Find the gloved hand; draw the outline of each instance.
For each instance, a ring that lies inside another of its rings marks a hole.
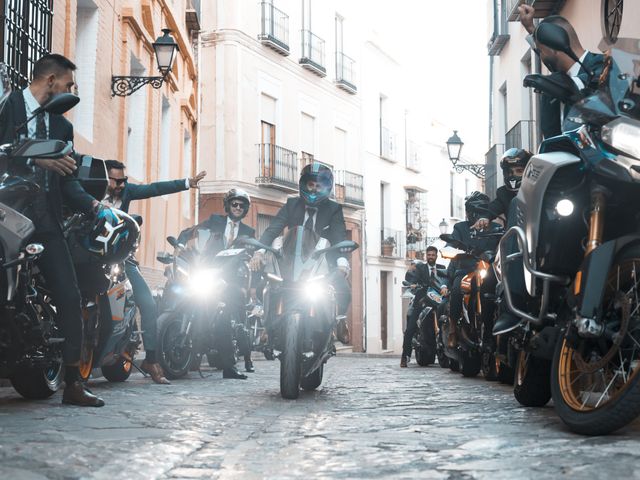
[[[265,262],[264,257],[264,253],[260,251],[256,251],[249,262],[249,267],[251,271],[257,271],[261,270]]]

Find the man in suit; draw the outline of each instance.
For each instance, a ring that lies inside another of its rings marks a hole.
[[[419,261],[414,261],[405,276],[405,280],[413,285],[422,286],[431,286],[440,290],[440,294],[444,296],[448,294],[446,270],[445,266],[436,263],[438,252],[437,248],[433,246],[428,246],[426,253],[427,264]],[[421,312],[419,308],[410,308],[407,314],[407,320],[406,329],[404,335],[403,346],[400,367],[406,368],[410,359],[412,350],[412,340],[415,334],[417,327],[417,321]],[[416,295],[422,295],[414,299],[413,304],[415,306],[420,305],[423,294],[418,292]],[[435,352],[435,337],[426,339]]]
[[[143,184],[130,184],[125,174],[125,165],[117,160],[109,160],[105,162],[109,178],[109,185],[106,197],[103,199],[103,203],[127,212],[132,201],[176,193],[191,188],[197,188],[199,182],[207,175],[204,171],[192,178]],[[157,325],[157,308],[151,292],[138,267],[137,262],[131,259],[125,263],[125,271],[132,287],[135,302],[140,310],[145,352],[145,359],[141,365],[141,369],[150,375],[153,381],[158,384],[169,384],[156,357]]]
[[[222,250],[232,248],[233,244],[237,238],[243,236],[255,238],[255,230],[241,221],[248,213],[251,203],[249,194],[241,189],[233,188],[227,192],[223,198],[223,203],[226,215],[212,215],[205,221],[193,227],[183,231],[178,238],[179,242],[185,244],[192,238],[196,237],[198,230],[209,230],[210,236],[205,247],[204,255],[208,258],[212,258]],[[230,316],[217,320],[213,334],[214,336],[215,347],[221,359],[223,370],[223,378],[238,379],[246,379],[247,376],[238,372],[235,366],[235,358],[233,342],[233,332]],[[245,362],[245,370],[250,373],[255,371],[251,358],[251,347],[249,338],[238,339]],[[235,297],[224,299],[238,309],[237,315],[241,316],[245,314],[239,310],[246,308],[246,298],[247,292],[237,291],[230,291],[229,294]]]
[[[299,197],[289,198],[260,238],[260,242],[270,246],[274,239],[280,235],[285,227],[293,227],[302,226],[313,231],[327,240],[333,245],[348,238],[341,204],[329,199],[333,186],[333,175],[330,168],[318,162],[313,162],[303,168],[299,181]],[[350,286],[347,279],[350,269],[348,259],[343,256],[333,255],[328,260],[332,269],[331,282],[335,289],[339,313],[343,316],[351,301]],[[343,318],[338,324],[336,335],[342,343],[349,343],[350,335],[346,322]],[[254,255],[251,264],[252,269],[257,270],[264,264],[263,253],[258,251]]]
[[[37,263],[50,290],[58,312],[58,321],[65,339],[63,350],[63,360],[65,367],[65,386],[62,402],[66,404],[100,407],[104,405],[103,401],[86,390],[80,379],[79,367],[82,334],[81,299],[73,263],[61,227],[63,202],[76,211],[93,214],[99,206],[98,201],[85,192],[74,174],[77,168],[76,161],[68,156],[58,159],[33,158],[23,162],[15,161],[7,167],[13,173],[32,177],[41,189],[25,213],[33,221],[36,230],[33,241],[44,245],[44,251]],[[73,125],[62,116],[45,112],[40,114],[26,125],[24,123],[36,109],[50,100],[54,95],[71,92],[74,82],[75,65],[61,54],[44,55],[34,64],[32,81],[26,89],[12,92],[0,116],[0,144],[9,143],[21,137],[73,141]]]
[[[595,54],[584,49],[575,30],[568,20],[559,15],[552,15],[543,19],[541,23],[553,23],[564,29],[569,36],[571,47],[582,64],[576,62],[563,52],[555,51],[536,41],[535,34],[536,28],[533,21],[536,8],[526,4],[518,6],[521,23],[526,30],[530,34],[527,40],[540,57],[542,61],[552,74],[559,72],[566,74],[572,79],[578,91],[588,87],[597,85],[598,78],[602,72],[604,64],[604,57],[600,54]],[[542,93],[540,100],[540,124],[544,138],[560,135],[562,131],[562,118],[567,116],[570,105],[565,104],[563,109],[559,100]],[[586,69],[591,70],[591,76]]]

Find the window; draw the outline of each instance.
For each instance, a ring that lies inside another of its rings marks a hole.
[[[192,176],[192,143],[190,131],[186,130],[184,131],[183,150],[183,177],[188,178]],[[191,218],[191,190],[189,189],[182,192],[183,199],[182,204],[182,215],[186,218]]]
[[[411,259],[417,258],[421,259],[425,258],[427,225],[428,224],[427,215],[427,199],[426,192],[421,191],[414,188],[407,188],[405,201],[406,205],[405,215],[406,219],[407,251],[407,257]]]
[[[257,220],[256,235],[259,239],[270,224],[274,216],[263,214],[257,214]]]
[[[2,2],[3,7],[3,23],[0,37],[2,41],[2,61],[7,64],[9,74],[13,88],[25,87],[30,79],[34,63],[42,56],[50,52],[51,44],[53,8],[53,0],[6,0]]]
[[[170,180],[170,149],[171,127],[171,117],[170,104],[167,98],[163,94],[162,99],[161,119],[160,140],[160,164],[159,181]]]
[[[266,177],[272,177],[275,173],[275,125],[262,120],[261,125],[261,134],[260,157],[261,176]]]
[[[128,120],[127,155],[127,168],[130,175],[135,179],[139,181],[146,181],[146,128],[147,102],[147,89],[142,88],[138,90],[129,97],[127,114]],[[131,75],[140,76],[145,75],[145,70],[138,60],[132,56],[130,69]]]
[[[74,121],[75,131],[91,142],[93,138],[96,66],[97,60],[97,45],[99,18],[99,11],[93,0],[78,0],[77,7],[76,42],[76,55],[75,62],[77,66],[76,75],[76,83],[78,87],[79,94],[82,95],[82,100],[74,110]]]
[[[312,156],[315,154],[315,118],[307,113],[301,112],[301,141],[300,143],[301,151],[306,152]]]
[[[346,169],[347,161],[347,132],[340,128],[336,127],[334,131],[334,157],[333,155],[335,170],[342,170]]]

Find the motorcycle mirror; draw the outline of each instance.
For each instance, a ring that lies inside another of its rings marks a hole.
[[[544,22],[539,24],[534,33],[534,39],[541,44],[546,46],[554,50],[562,52],[569,56],[573,60],[581,65],[589,76],[593,76],[593,72],[582,64],[577,56],[571,47],[571,43],[568,32],[554,23]]]
[[[14,129],[17,132],[30,122],[34,118],[41,113],[46,112],[61,115],[71,109],[80,102],[80,98],[77,96],[70,93],[59,93],[61,94],[54,95],[48,102],[36,109],[30,117],[24,122]]]
[[[174,237],[172,236],[168,236],[166,239],[167,241],[172,247],[177,248],[177,247],[179,244],[178,240]]]
[[[171,264],[173,261],[173,255],[163,251],[158,253],[156,259],[161,263],[167,265]]]

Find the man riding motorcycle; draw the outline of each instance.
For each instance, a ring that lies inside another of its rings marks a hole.
[[[185,244],[197,234],[198,230],[208,230],[211,234],[203,253],[207,259],[211,259],[222,250],[231,248],[235,240],[240,236],[255,237],[255,230],[242,222],[249,210],[251,203],[250,195],[242,189],[232,188],[223,196],[223,204],[226,215],[213,214],[206,220],[195,226],[181,232],[178,239],[180,243]],[[233,342],[233,330],[230,317],[226,316],[222,321],[217,321],[214,332],[215,346],[221,358],[223,369],[223,378],[246,379],[247,376],[237,371],[235,364],[235,356]],[[242,345],[241,352],[244,356],[246,372],[255,372],[251,357],[251,348],[247,345]],[[245,308],[247,292],[236,292],[236,294],[243,297],[237,299],[238,308]],[[243,313],[237,312],[238,320]]]
[[[318,162],[314,162],[303,167],[299,181],[299,197],[289,198],[260,238],[260,243],[270,245],[282,232],[285,227],[302,226],[315,232],[321,237],[326,238],[333,245],[347,239],[346,227],[341,204],[329,199],[333,186],[333,175],[330,168]],[[344,315],[351,301],[350,286],[347,279],[350,269],[348,260],[345,256],[330,255],[328,259],[333,271],[330,281],[335,288],[339,314]],[[336,335],[342,343],[349,343],[350,335],[346,321],[343,317],[338,323]],[[259,270],[264,263],[264,252],[257,251],[252,258],[250,266],[254,271]]]

